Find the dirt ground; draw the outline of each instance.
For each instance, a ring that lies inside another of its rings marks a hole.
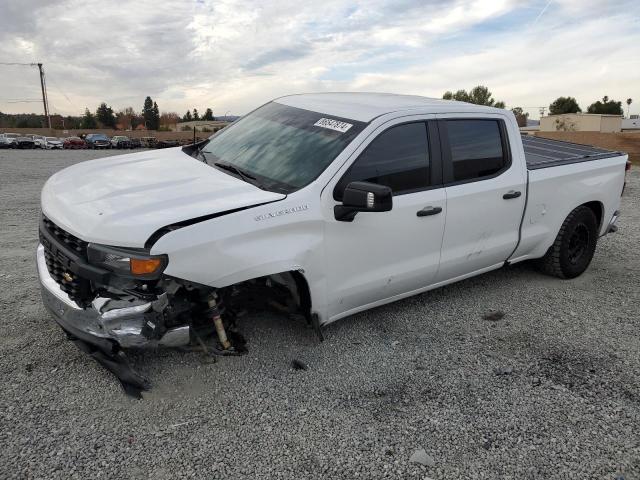
[[[125,396],[114,378],[67,340],[41,304],[35,262],[40,187],[51,174],[76,162],[120,152],[70,151],[0,151],[0,379],[0,478],[291,478],[383,478],[640,479],[640,173],[632,170],[623,201],[619,232],[601,239],[591,268],[582,276],[569,282],[547,277],[525,264],[500,270],[341,320],[327,327],[323,344],[303,325],[269,313],[244,319],[240,326],[248,341],[249,354],[212,363],[199,353],[183,353],[167,349],[132,353],[134,366],[151,380],[154,388],[138,401]],[[409,461],[414,453],[424,448],[426,466]],[[505,317],[493,322],[482,317],[491,310],[501,310]],[[291,368],[294,358],[307,364],[307,371]]]

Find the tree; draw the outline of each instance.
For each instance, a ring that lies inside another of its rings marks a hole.
[[[147,96],[144,102],[142,113],[142,120],[146,128],[150,130],[157,130],[159,127],[160,118],[159,109],[157,103],[152,100],[151,97]]]
[[[171,130],[171,128],[175,128],[175,125],[181,120],[178,114],[174,112],[165,112],[160,115],[160,128],[168,130]]]
[[[450,91],[445,92],[444,96],[443,94],[443,99],[448,100],[453,100],[465,102],[469,102],[469,94],[464,90],[458,90],[455,94]]]
[[[515,117],[519,127],[526,127],[527,125],[527,121],[529,114],[528,112],[524,112],[522,108],[520,107],[515,107],[511,109],[511,110]]]
[[[207,108],[203,117],[202,118],[203,120],[210,121],[214,121],[215,119],[213,115],[213,112],[211,108]]]
[[[190,111],[188,110],[184,116],[182,118],[183,121],[186,122],[192,121],[192,115]]]
[[[630,106],[632,102],[632,100],[633,99],[629,98],[626,101],[626,103],[628,107],[627,117],[630,118]]]
[[[154,130],[158,130],[160,125],[160,117],[159,108],[156,102],[154,100],[153,104],[152,113],[152,129]]]
[[[153,101],[150,96],[147,96],[144,102],[142,111],[142,115],[144,124],[147,129],[153,129],[153,122],[154,118],[153,107]]]
[[[602,101],[598,101],[592,104],[588,108],[588,113],[595,114],[623,115],[622,102],[613,100],[609,100],[609,96],[604,96]]]
[[[61,121],[61,126],[63,130],[66,129],[79,129],[82,121],[82,117],[70,116],[68,116],[64,118],[64,122]]]
[[[582,111],[577,102],[575,98],[569,96],[567,97],[561,97],[557,98],[554,102],[549,105],[549,110],[551,115],[555,115],[571,113],[578,113]]]
[[[127,107],[124,109],[119,111],[116,116],[117,124],[118,128],[126,130],[135,129],[136,126],[140,124],[140,119],[139,117],[132,107]]]
[[[80,128],[87,129],[94,129],[97,127],[97,123],[95,118],[93,114],[90,112],[88,108],[86,108],[83,116],[80,123]]]
[[[116,124],[116,120],[113,109],[103,102],[99,106],[96,111],[96,118],[103,128],[104,127],[115,128]]]
[[[484,86],[478,85],[468,92],[464,90],[458,90],[455,94],[450,91],[445,92],[442,99],[451,100],[455,100],[480,105],[491,106],[497,108],[505,108],[505,103],[502,101],[497,101],[492,97],[492,93]]]
[[[193,120],[198,121],[200,120],[200,117],[197,109],[195,107],[193,110]]]

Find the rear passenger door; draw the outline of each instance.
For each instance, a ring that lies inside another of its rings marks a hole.
[[[519,158],[513,162],[508,135],[519,135],[519,132],[508,132],[508,125],[500,115],[491,115],[481,118],[462,115],[438,115],[438,125],[443,155],[443,177],[447,201],[446,225],[442,249],[441,261],[437,281],[445,281],[498,267],[508,258],[516,247],[526,194],[526,174]]]
[[[446,208],[444,192],[441,183],[439,143],[434,121],[428,126],[426,119],[410,120],[406,118],[388,123],[378,129],[358,149],[322,193],[322,203],[326,220],[325,231],[325,244],[327,259],[326,272],[330,319],[334,320],[372,305],[433,284],[438,269]],[[334,206],[342,200],[341,196],[347,184],[354,181],[365,181],[390,187],[393,192],[393,210],[386,212],[359,212],[352,222],[337,221],[334,217]]]

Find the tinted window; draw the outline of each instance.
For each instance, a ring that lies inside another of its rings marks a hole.
[[[381,134],[369,144],[366,149],[358,158],[338,184],[334,192],[334,198],[340,200],[347,184],[353,181],[365,181],[388,186],[392,189],[394,195],[422,189],[429,186],[430,172],[426,123],[420,122],[393,127]]]
[[[448,138],[451,151],[452,171],[453,181],[460,181],[490,176],[500,171],[506,164],[506,155],[504,155],[499,122],[494,120],[448,120],[447,124]]]

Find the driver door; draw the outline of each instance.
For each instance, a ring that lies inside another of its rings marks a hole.
[[[335,320],[367,308],[406,296],[432,284],[438,272],[446,212],[445,190],[441,186],[441,168],[437,126],[423,117],[408,121],[406,117],[381,126],[354,154],[355,160],[347,163],[322,193],[323,212],[325,216],[325,238],[327,265],[327,283],[329,318]],[[352,221],[338,221],[334,215],[334,206],[341,203],[341,195],[346,185],[354,181],[363,181],[389,186],[393,192],[392,210],[385,212],[359,212]]]

